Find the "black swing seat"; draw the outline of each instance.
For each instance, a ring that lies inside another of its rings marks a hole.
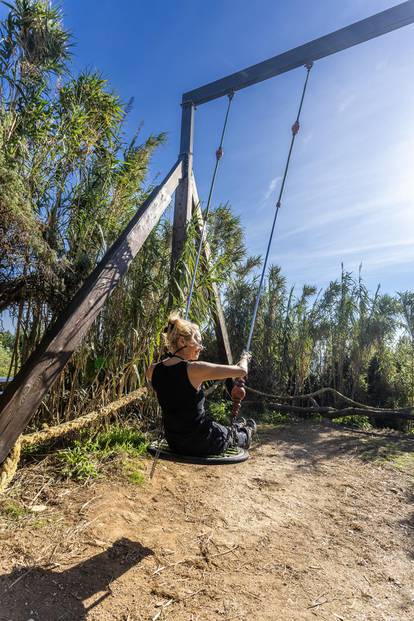
[[[147,451],[154,456],[159,452],[159,458],[162,459],[182,463],[205,465],[219,465],[239,463],[245,461],[249,458],[249,454],[247,450],[239,447],[231,447],[227,449],[222,453],[215,455],[184,455],[176,453],[171,450],[166,440],[154,441],[148,446]]]

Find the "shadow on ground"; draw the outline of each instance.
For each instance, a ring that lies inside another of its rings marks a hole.
[[[256,442],[256,446],[277,444],[278,454],[282,450],[285,457],[294,461],[302,468],[304,464],[316,466],[320,462],[339,457],[352,457],[367,461],[393,462],[396,467],[414,475],[414,437],[404,435],[400,433],[375,432],[349,429],[330,423],[315,423],[310,421],[305,423],[301,422],[276,427],[264,426],[259,430]]]
[[[414,483],[414,437],[397,432],[381,431],[369,431],[349,429],[329,423],[301,422],[276,427],[262,426],[259,431],[255,445],[259,451],[263,447],[268,457],[280,455],[291,461],[297,470],[317,469],[323,464],[335,459],[357,459],[366,464],[373,463],[379,466],[385,466],[408,475]],[[396,478],[396,486],[390,486],[391,493],[402,496],[412,506],[414,502],[414,489],[411,483],[399,485]],[[414,512],[405,519],[398,521],[400,528],[404,529],[408,541],[414,540]],[[409,556],[414,559],[414,550],[409,550]]]
[[[152,550],[130,540],[123,538],[115,542],[112,547],[62,572],[50,570],[35,566],[21,568],[9,574],[0,576],[0,621],[59,621],[83,621],[89,612],[111,594],[110,584],[149,555],[153,554]],[[84,605],[84,601],[94,597],[97,596],[90,605]]]

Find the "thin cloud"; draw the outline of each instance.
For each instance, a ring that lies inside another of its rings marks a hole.
[[[366,203],[362,203],[362,204],[337,211],[313,212],[303,224],[295,228],[286,231],[280,235],[280,239],[283,240],[305,233],[319,229],[328,225],[332,225],[341,221],[349,219],[353,219],[357,216],[365,213],[368,207]]]
[[[348,245],[343,247],[336,246],[324,249],[320,249],[311,252],[303,253],[300,256],[302,260],[317,259],[323,259],[333,257],[342,257],[348,255],[357,255],[361,256],[370,253],[381,250],[395,250],[394,256],[398,255],[413,256],[414,252],[413,244],[412,240],[398,240],[400,241],[385,242],[366,244],[362,244],[351,246]],[[408,252],[404,252],[404,248],[408,249]],[[383,253],[380,253],[381,257],[384,257]],[[374,257],[372,261],[377,261]],[[297,249],[295,251],[297,254]]]
[[[278,176],[273,178],[270,182],[266,191],[264,195],[264,201],[266,202],[271,196],[275,190],[278,183],[281,179],[281,178],[282,177]]]
[[[381,60],[375,64],[375,71],[378,72],[382,72],[388,68],[389,63],[388,59],[383,59],[385,60]]]
[[[313,137],[313,133],[311,132],[310,132],[304,136],[302,140],[303,145],[305,145],[305,146],[311,141]]]
[[[356,99],[356,95],[348,95],[350,96],[344,98],[340,103],[338,106],[338,113],[342,113],[353,104]]]
[[[383,269],[398,266],[412,265],[414,258],[414,247],[407,245],[402,247],[396,247],[393,252],[390,248],[386,253],[382,252],[377,255],[368,257],[360,255],[353,257],[347,255],[339,248],[336,255],[332,255],[332,260],[328,263],[324,260],[325,258],[316,252],[312,253],[300,254],[297,252],[279,252],[275,249],[270,257],[270,263],[280,265],[284,271],[288,271],[297,279],[300,275],[306,279],[313,276],[320,282],[330,278],[334,278],[338,276],[340,265],[343,261],[345,254],[347,270],[355,271],[362,262],[364,273],[368,274]]]

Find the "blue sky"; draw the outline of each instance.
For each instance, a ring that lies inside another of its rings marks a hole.
[[[306,282],[322,288],[339,276],[341,263],[354,272],[362,261],[365,280],[373,290],[379,282],[385,292],[413,289],[414,158],[414,26],[409,26],[317,62],[313,68],[283,203],[269,260],[280,265],[290,284],[300,287]],[[179,150],[180,102],[182,93],[397,4],[396,0],[292,0],[283,3],[272,0],[163,0],[147,1],[117,0],[62,0],[65,23],[74,35],[74,69],[99,69],[125,102],[132,96],[136,99],[125,129],[130,136],[142,122],[142,139],[151,133],[167,131],[168,143],[157,151],[151,167],[151,180],[158,174],[163,176],[175,161]],[[264,254],[273,217],[275,200],[290,139],[290,132],[306,70],[299,69],[236,93],[233,104],[223,158],[215,194],[215,203],[229,201],[235,213],[241,216],[250,253]],[[194,166],[200,197],[206,198],[227,99],[221,99],[201,106],[196,112]]]
[[[281,265],[289,283],[299,286],[306,282],[322,287],[339,276],[341,260],[349,270],[356,270],[361,262],[368,285],[374,289],[379,281],[386,292],[412,288],[414,201],[413,163],[414,141],[414,92],[412,77],[414,66],[414,30],[411,26],[317,62],[313,69],[302,120],[270,260]],[[176,159],[179,143],[181,93],[394,5],[395,1],[377,0],[324,0],[279,2],[259,0],[253,4],[250,0],[185,0],[152,2],[73,0],[63,2],[66,24],[76,36],[75,67],[98,68],[125,100],[134,95],[135,105],[126,129],[131,133],[143,121],[143,135],[166,130],[169,142],[154,157],[151,174],[164,174]],[[229,201],[244,224],[249,252],[264,254],[271,224],[278,185],[283,168],[305,70],[299,69],[236,93],[214,201]],[[194,165],[200,196],[205,200],[227,99],[221,99],[199,107],[196,113]]]

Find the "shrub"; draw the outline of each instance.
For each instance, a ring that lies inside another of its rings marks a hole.
[[[373,426],[369,417],[361,415],[356,415],[354,416],[340,417],[332,419],[332,422],[341,425],[356,429],[368,430],[373,428]]]
[[[1,507],[0,511],[8,518],[13,520],[17,520],[27,515],[28,511],[23,507],[15,501],[11,500],[7,500]]]
[[[83,481],[98,477],[101,462],[120,453],[125,453],[133,457],[141,455],[146,452],[147,442],[143,434],[133,427],[115,424],[93,437],[88,433],[84,434],[80,439],[75,441],[72,447],[57,452],[58,470],[63,477],[73,479],[77,481]],[[135,484],[140,477],[133,476]]]
[[[222,400],[223,401],[213,402],[209,403],[209,411],[213,419],[217,422],[224,425],[228,425],[230,421],[231,407],[232,403],[230,401],[226,401]]]
[[[128,461],[123,464],[124,471],[129,482],[135,485],[141,485],[144,483],[145,479],[144,473],[140,469],[138,465],[130,461]]]
[[[74,446],[57,452],[58,469],[61,475],[65,478],[69,478],[78,481],[84,481],[98,476],[97,464],[96,460],[91,459],[90,452],[90,445],[81,443],[80,441],[75,441]]]
[[[287,423],[292,421],[292,419],[289,415],[273,410],[269,410],[271,411],[266,411],[261,415],[260,420],[264,423],[275,425],[279,425]]]
[[[101,432],[96,436],[93,442],[94,451],[100,451],[107,455],[123,451],[131,455],[141,455],[145,453],[148,443],[144,435],[134,427],[120,425],[116,424]]]

